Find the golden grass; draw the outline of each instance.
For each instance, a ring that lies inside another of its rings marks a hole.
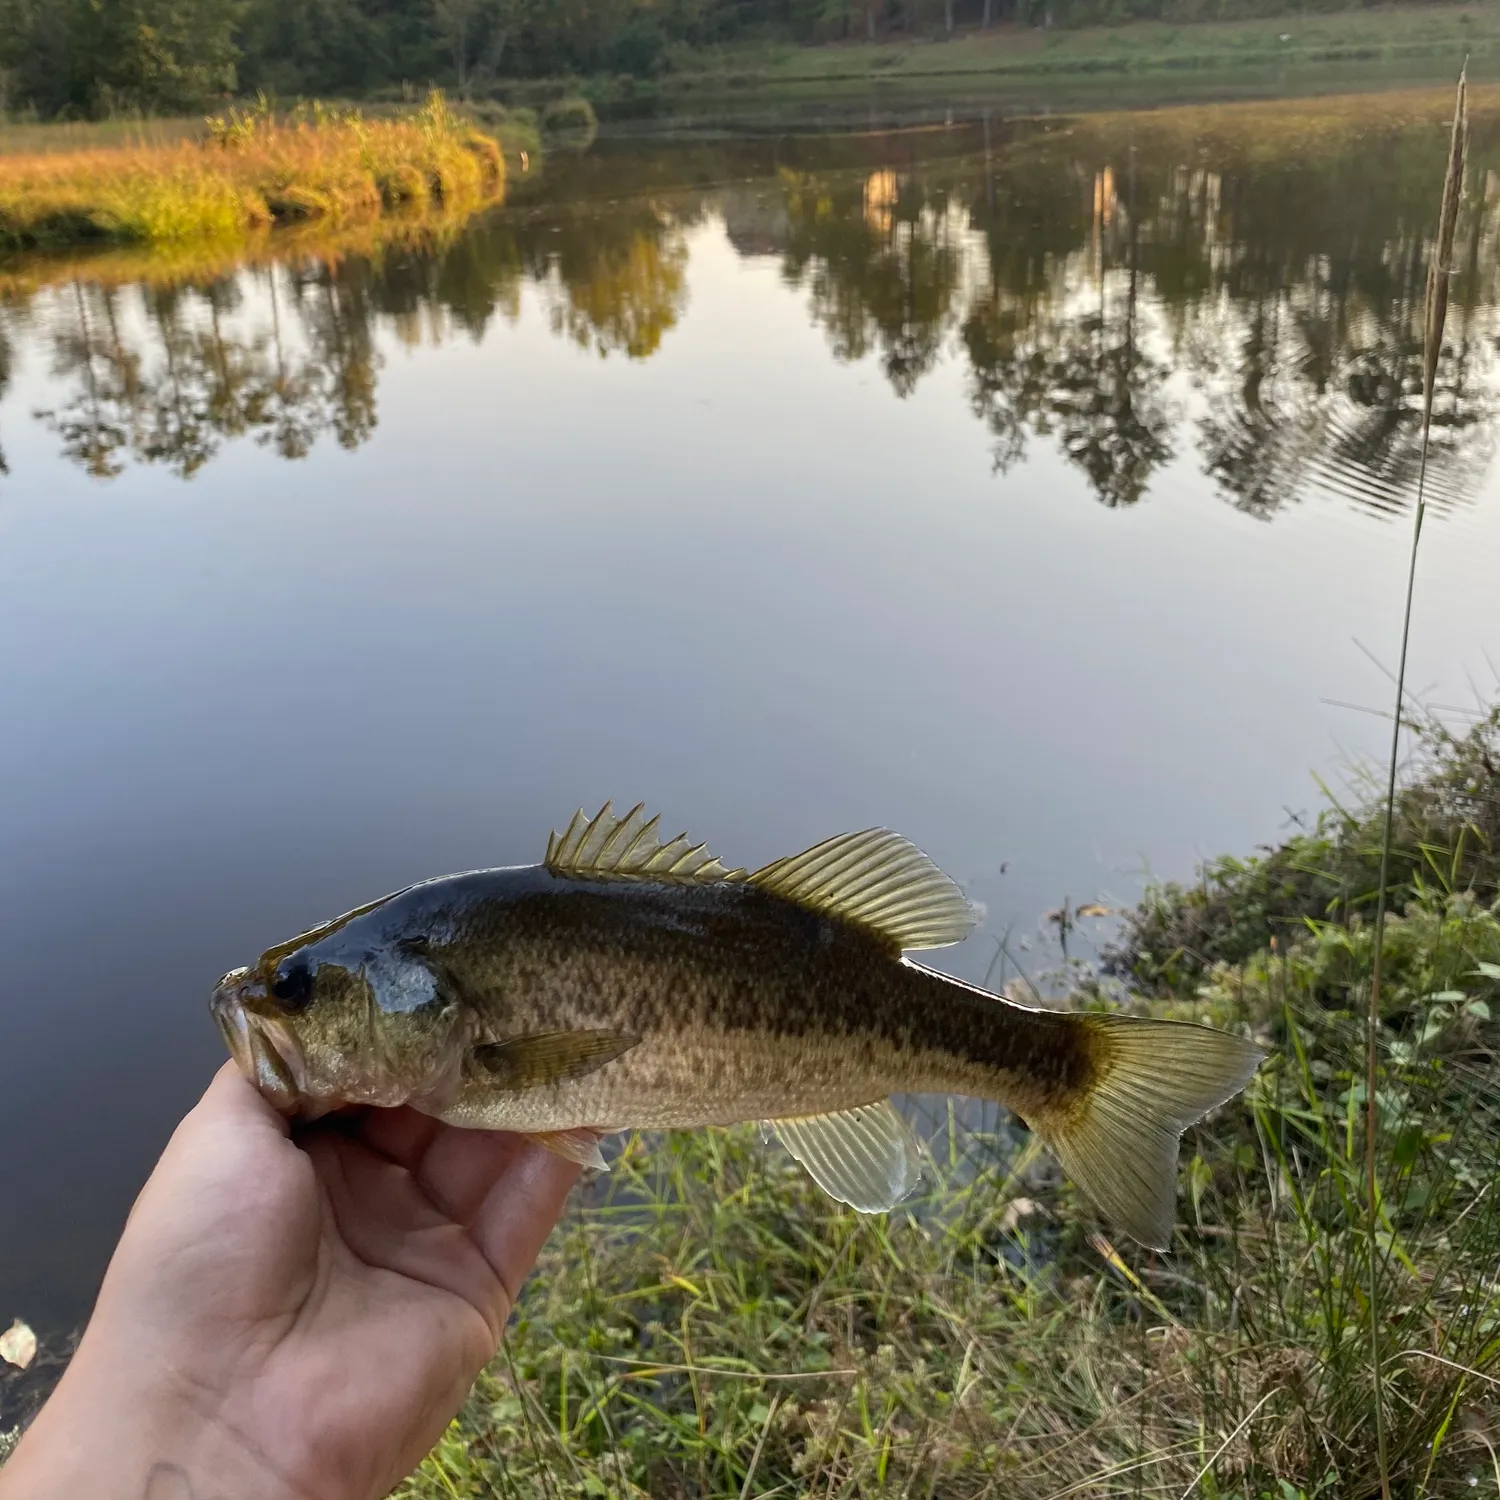
[[[340,224],[372,219],[389,211],[438,204],[446,211],[465,212],[500,195],[506,173],[500,145],[451,112],[436,93],[420,111],[402,118],[379,120],[318,109],[278,121],[267,108],[210,119],[207,140],[164,145],[16,155],[0,159],[0,244],[27,249],[94,241],[159,245],[201,239],[242,240],[268,227],[310,221]]]

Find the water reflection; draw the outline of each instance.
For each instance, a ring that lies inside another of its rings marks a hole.
[[[1262,519],[1318,488],[1380,514],[1409,504],[1420,453],[1420,319],[1428,238],[1443,161],[1445,95],[1036,121],[977,120],[945,131],[597,153],[551,167],[546,181],[447,243],[397,246],[122,287],[81,272],[44,292],[11,292],[4,322],[41,317],[66,396],[38,416],[57,432],[64,454],[101,479],[137,461],[192,475],[229,441],[248,436],[290,459],[305,456],[324,435],[353,448],[375,431],[382,331],[402,343],[484,337],[495,320],[515,321],[529,286],[557,335],[601,356],[651,359],[686,315],[694,232],[723,232],[741,257],[774,257],[837,361],[874,360],[897,397],[907,397],[942,360],[961,361],[971,411],[990,431],[997,475],[1022,461],[1034,443],[1053,444],[1108,507],[1138,504],[1173,455],[1194,451],[1225,502]],[[1434,504],[1453,505],[1472,492],[1495,446],[1500,184],[1494,173],[1500,109],[1482,101],[1474,110],[1471,184],[1428,472]]]
[[[53,372],[72,388],[65,402],[36,414],[61,437],[62,452],[97,478],[110,478],[124,470],[126,459],[163,464],[185,478],[197,472],[230,439],[251,435],[286,458],[302,458],[325,431],[351,449],[366,440],[374,429],[377,356],[362,280],[319,267],[309,270],[268,269],[215,280],[193,289],[177,285],[130,290],[73,283],[52,307],[49,328]],[[228,323],[253,291],[263,293],[267,320],[246,330]]]

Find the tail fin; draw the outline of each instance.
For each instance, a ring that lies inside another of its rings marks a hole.
[[[1192,1024],[1118,1015],[1087,1014],[1075,1018],[1088,1027],[1097,1069],[1096,1079],[1083,1099],[1071,1108],[1029,1122],[1059,1159],[1065,1171],[1120,1229],[1149,1248],[1168,1249],[1174,1217],[1178,1144],[1184,1129],[1243,1088],[1265,1054],[1244,1038]]]

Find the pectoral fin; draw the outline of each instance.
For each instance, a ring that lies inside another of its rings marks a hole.
[[[838,1113],[772,1121],[778,1137],[826,1193],[864,1213],[885,1212],[913,1191],[922,1173],[922,1150],[908,1125],[887,1100]]]
[[[521,1090],[549,1085],[586,1076],[635,1046],[640,1039],[606,1030],[562,1031],[522,1035],[476,1046],[472,1053],[475,1062],[499,1089]]]

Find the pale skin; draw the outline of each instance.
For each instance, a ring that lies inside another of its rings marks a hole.
[[[221,1071],[175,1133],[131,1212],[79,1349],[63,1378],[0,1474],[0,1500],[375,1500],[415,1468],[463,1402],[477,1373],[495,1355],[511,1307],[580,1169],[517,1135],[452,1128],[403,1108],[324,1122],[293,1139],[287,1125],[231,1064]]]

